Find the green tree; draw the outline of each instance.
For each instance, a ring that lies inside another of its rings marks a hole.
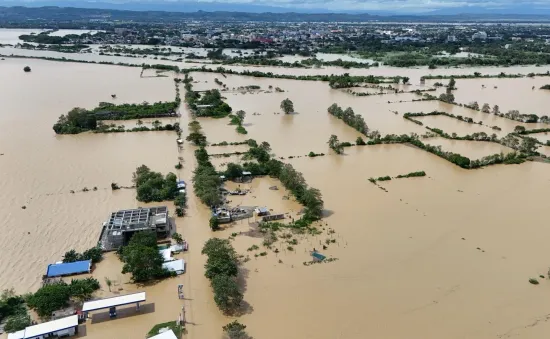
[[[499,107],[498,105],[494,105],[493,110],[492,108],[492,113],[495,114],[499,114],[500,112]]]
[[[343,148],[340,143],[337,136],[335,135],[331,135],[328,142],[330,148],[338,154],[342,154],[343,152]]]
[[[225,313],[229,313],[237,310],[240,306],[242,302],[243,298],[243,294],[239,290],[238,285],[235,278],[230,276],[222,275],[216,275],[211,281],[212,286],[214,294],[214,300],[219,309]]]
[[[73,249],[64,254],[63,261],[64,263],[68,263],[75,262],[81,260],[81,255]]]
[[[133,282],[143,282],[167,276],[167,271],[162,266],[164,259],[162,255],[158,250],[156,242],[156,233],[147,231],[134,234],[127,246],[123,247],[121,257],[121,259],[124,263],[122,273],[131,273]]]
[[[111,291],[111,287],[113,283],[113,282],[110,278],[106,277],[105,278],[105,282],[108,287],[109,291],[110,293]]]
[[[242,175],[243,169],[241,165],[233,163],[229,163],[227,166],[227,170],[225,172],[225,176],[230,179],[237,178],[241,177]]]
[[[286,98],[281,102],[280,107],[286,115],[287,114],[294,112],[294,108],[293,103],[290,99]]]
[[[31,68],[29,66],[25,66],[24,68],[24,72],[31,72]]]
[[[172,239],[174,239],[178,245],[184,244],[182,243],[184,242],[182,236],[178,233],[177,232],[172,235]]]
[[[514,132],[519,133],[525,132],[526,128],[524,126],[518,125],[516,127],[515,125]]]
[[[31,325],[31,319],[29,315],[25,312],[24,313],[20,313],[9,317],[8,318],[5,324],[4,330],[8,333],[13,333],[22,330]]]
[[[322,216],[323,208],[324,204],[320,190],[313,188],[305,189],[301,199],[303,203],[306,207],[304,216],[309,220],[319,220]]]
[[[456,89],[456,79],[455,81],[454,77],[451,77],[448,84],[448,88],[449,90],[453,90]]]
[[[488,103],[484,103],[482,109],[480,110],[484,113],[490,113],[491,111],[490,105]]]
[[[519,148],[520,151],[530,155],[535,153],[538,147],[537,142],[538,144],[538,140],[534,138],[530,137],[523,137],[521,142]]]
[[[91,263],[96,263],[100,262],[103,258],[103,252],[99,246],[97,246],[87,250],[82,253],[81,260],[90,260],[93,262]]]
[[[235,114],[238,118],[240,122],[241,125],[244,121],[246,114],[246,112],[242,110],[240,110],[235,113]]]
[[[409,77],[403,77],[402,80],[403,84],[408,84],[410,79]]]
[[[213,216],[212,216],[209,221],[209,226],[212,231],[215,231],[219,229],[219,222],[217,218]]]
[[[363,146],[361,145],[366,145],[366,144],[362,137],[360,136],[358,136],[356,140],[356,145]]]
[[[244,325],[235,320],[227,325],[223,326],[223,330],[227,339],[250,339],[251,337],[246,333],[245,328],[246,330],[246,325]]]
[[[65,282],[61,281],[55,283],[49,284],[42,287],[35,293],[31,295],[27,298],[27,304],[31,309],[35,310],[40,317],[43,318],[49,317],[53,311],[67,307],[71,294],[69,286]]]

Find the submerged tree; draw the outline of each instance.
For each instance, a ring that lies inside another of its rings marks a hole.
[[[285,99],[281,102],[280,107],[286,115],[287,114],[294,112],[294,108],[293,103],[289,98]]]
[[[498,105],[494,105],[493,110],[492,108],[492,113],[496,115],[500,113],[499,107]]]
[[[329,146],[332,150],[338,154],[342,154],[343,152],[343,148],[340,143],[338,137],[335,135],[331,135],[328,142]]]
[[[25,66],[23,70],[25,71],[23,72],[31,72],[31,68],[29,66]]]
[[[251,337],[246,333],[245,328],[246,330],[246,325],[244,325],[235,320],[227,325],[223,326],[223,330],[225,333],[225,338],[223,339],[250,339]]]
[[[484,103],[482,109],[480,110],[484,113],[490,113],[491,109],[489,104],[488,103]]]
[[[242,110],[240,110],[235,113],[235,114],[238,118],[241,125],[243,123],[246,115],[246,112]]]

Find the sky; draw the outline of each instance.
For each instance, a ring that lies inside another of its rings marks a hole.
[[[470,9],[475,10],[484,9],[498,12],[504,10],[513,12],[517,11],[521,12],[530,11],[536,13],[538,9],[550,10],[550,0],[48,0],[17,0],[20,5],[31,4],[35,4],[45,1],[59,3],[60,6],[65,2],[72,6],[76,3],[86,3],[89,5],[95,2],[125,4],[138,4],[151,3],[167,5],[179,5],[183,2],[205,3],[212,2],[227,4],[240,4],[306,9],[323,9],[333,11],[366,11],[370,10],[400,12],[423,12],[435,10],[445,10],[456,9],[463,13]],[[9,0],[0,0],[0,4],[4,1],[11,1]]]

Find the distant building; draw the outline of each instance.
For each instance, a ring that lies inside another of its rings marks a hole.
[[[478,40],[476,39],[482,40],[486,40],[488,36],[486,32],[480,31],[481,32],[477,32],[472,35],[472,40]]]
[[[127,244],[134,233],[144,231],[152,231],[156,233],[159,238],[163,238],[169,235],[171,227],[169,219],[168,211],[166,206],[159,207],[143,208],[117,211],[112,213],[108,221],[104,223],[100,239],[100,244],[103,250],[108,251],[115,250],[122,246]]]
[[[456,42],[457,40],[456,36],[454,35],[448,35],[447,40],[447,42]]]

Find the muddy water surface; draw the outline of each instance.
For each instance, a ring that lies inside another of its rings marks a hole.
[[[130,184],[131,172],[142,163],[161,172],[173,171],[179,156],[183,158],[183,168],[177,175],[190,183],[186,217],[175,219],[177,230],[191,243],[189,252],[179,256],[187,261],[186,275],[145,286],[131,285],[116,256],[109,254],[93,273],[102,283],[101,295],[123,294],[139,290],[147,291],[147,305],[141,313],[125,310],[119,319],[107,321],[105,313],[94,314],[86,325],[86,338],[141,338],[154,324],[175,319],[184,307],[188,324],[187,339],[220,338],[222,326],[235,319],[221,314],[214,303],[211,289],[204,275],[205,257],[200,253],[203,242],[213,236],[226,238],[237,232],[233,243],[238,252],[251,259],[242,265],[240,280],[246,302],[239,319],[255,338],[484,338],[499,337],[540,338],[550,330],[545,320],[549,307],[545,298],[546,278],[537,286],[529,284],[528,279],[548,272],[550,251],[546,245],[549,231],[544,218],[550,181],[549,165],[537,162],[467,171],[424,151],[405,145],[385,145],[347,148],[342,156],[333,155],[325,144],[332,133],[344,141],[354,141],[359,133],[325,111],[333,102],[362,114],[370,127],[385,133],[423,133],[427,130],[402,118],[404,112],[440,110],[494,120],[504,130],[508,120],[436,102],[415,102],[387,103],[387,96],[357,97],[329,88],[326,83],[239,77],[194,73],[197,89],[221,88],[212,81],[215,76],[232,88],[256,83],[265,91],[270,85],[284,89],[284,93],[223,92],[233,110],[245,109],[247,135],[238,134],[227,119],[199,119],[210,142],[241,141],[250,138],[271,143],[275,156],[281,156],[303,174],[308,184],[321,190],[327,211],[316,236],[295,234],[296,246],[280,240],[272,250],[264,248],[249,219],[230,225],[220,232],[212,233],[207,225],[211,212],[194,197],[191,179],[195,166],[194,147],[187,144],[178,152],[174,133],[162,132],[97,135],[55,136],[51,128],[58,116],[75,106],[92,107],[116,93],[118,102],[173,100],[174,90],[172,78],[139,78],[140,69],[31,60],[33,71],[26,74],[21,70],[30,60],[5,60],[0,63],[0,71],[9,81],[0,81],[0,98],[4,108],[0,113],[0,193],[5,202],[0,212],[5,230],[0,245],[0,288],[14,287],[22,293],[36,289],[47,264],[58,260],[70,248],[82,250],[94,245],[102,222],[111,210],[140,206],[133,190],[110,191],[110,183]],[[230,198],[236,205],[263,206],[295,216],[300,207],[275,179],[259,178],[240,186],[253,190],[247,196]],[[431,139],[434,143],[475,158],[505,150],[499,145]],[[368,177],[394,176],[425,170],[427,177],[391,180],[373,185]],[[337,261],[305,267],[313,247]],[[287,97],[294,101],[297,114],[283,115],[278,104]],[[246,146],[208,147],[209,153],[246,150]],[[221,170],[227,161],[241,161],[236,157],[212,159]],[[186,300],[177,299],[177,284],[184,284]],[[303,156],[310,151],[327,153],[325,157],[310,158]],[[457,132],[469,133],[470,125],[458,122]],[[104,284],[105,276],[116,280],[111,292]],[[398,70],[414,77],[428,70]],[[295,74],[328,70],[278,70]],[[187,109],[182,108],[181,125],[189,122]],[[395,96],[396,101],[411,101],[409,94]],[[434,70],[434,72],[470,72],[474,70]],[[77,192],[86,186],[98,191]],[[247,251],[253,244],[261,248],[256,251]],[[454,119],[436,117],[451,124]]]

